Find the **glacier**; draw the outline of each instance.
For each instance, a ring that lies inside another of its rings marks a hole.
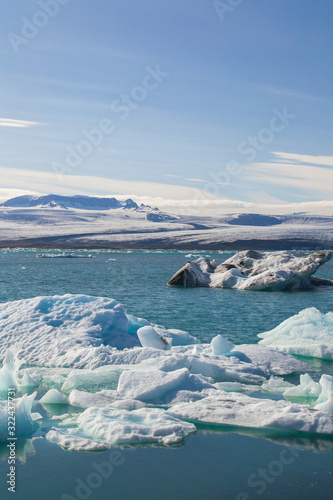
[[[253,429],[275,429],[300,433],[331,435],[333,431],[333,377],[324,374],[317,383],[309,374],[309,365],[285,351],[286,339],[291,339],[294,345],[303,345],[317,353],[319,343],[326,346],[325,354],[332,348],[332,312],[325,315],[313,308],[305,310],[278,326],[275,333],[260,334],[261,343],[235,345],[218,333],[209,343],[201,343],[186,332],[167,328],[127,314],[125,307],[114,299],[69,294],[61,296],[39,297],[0,304],[0,354],[2,361],[0,372],[0,441],[6,441],[8,416],[6,394],[8,387],[16,387],[17,428],[19,436],[31,437],[37,430],[41,415],[32,412],[32,404],[53,413],[54,426],[41,431],[45,438],[67,450],[90,451],[106,450],[112,446],[160,444],[166,446],[180,443],[189,435],[195,433],[199,423]],[[291,374],[300,374],[300,384],[295,386],[282,377]]]
[[[311,254],[306,257],[297,257],[288,251],[266,253],[253,250],[248,250],[236,253],[236,254],[217,266],[215,260],[211,261],[209,258],[201,257],[193,261],[190,261],[178,271],[168,282],[168,286],[197,287],[232,288],[243,290],[263,290],[270,291],[304,289],[322,285],[333,286],[333,281],[320,278],[312,277],[319,267],[332,258],[332,252],[326,251]]]

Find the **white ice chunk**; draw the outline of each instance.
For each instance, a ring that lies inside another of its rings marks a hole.
[[[214,395],[208,397],[196,402],[188,403],[184,403],[173,405],[170,410],[176,416],[195,422],[228,425],[254,428],[285,429],[305,432],[310,433],[333,434],[333,421],[331,417],[322,411],[318,411],[302,405],[293,404],[288,402],[254,398],[245,394],[229,393],[225,393],[221,391],[216,391]]]
[[[56,389],[51,389],[40,399],[40,403],[51,404],[68,404],[68,400],[66,396],[64,396],[61,392]]]
[[[139,329],[137,333],[139,339],[143,347],[151,347],[157,349],[166,350],[164,349],[170,348],[171,344],[167,339],[158,334],[158,332],[151,326],[144,326]]]
[[[87,392],[81,391],[75,389],[71,391],[68,400],[69,400],[69,404],[76,407],[87,408],[91,406],[100,407],[104,407],[108,405],[113,401],[109,398],[100,394],[92,394]]]
[[[231,350],[236,346],[226,339],[221,335],[218,335],[212,339],[211,344],[212,351],[214,355],[225,355],[229,354]]]
[[[198,356],[188,356],[188,360],[191,373],[195,374],[199,374],[212,379],[217,382],[224,382],[228,381],[250,383],[262,383],[265,379],[265,373],[257,366],[251,363],[243,362],[236,358],[235,357],[231,358],[220,356],[206,355],[205,354]]]
[[[101,440],[110,445],[138,444],[149,443],[171,444],[178,443],[183,440],[185,436],[196,431],[196,427],[193,424],[180,420],[164,410],[155,408],[142,408],[137,410],[129,411],[123,409],[97,408],[92,407],[86,410],[78,417],[77,422],[82,432],[96,440]]]
[[[275,394],[285,394],[286,391],[294,388],[296,387],[292,384],[279,377],[276,377],[272,375],[269,379],[269,380],[263,383],[261,388],[263,392],[265,392]]]
[[[17,354],[21,348],[16,346],[8,350],[3,360],[3,364],[0,370],[0,392],[4,392],[11,388],[17,389],[20,384],[20,380],[18,378],[18,371],[20,367],[25,361],[19,359]]]
[[[176,329],[166,329],[159,327],[155,327],[155,329],[159,335],[168,341],[173,346],[185,346],[190,345],[197,344],[200,342],[196,338],[192,336],[187,332],[182,330]]]
[[[314,307],[303,310],[296,315],[289,318],[272,330],[258,335],[262,339],[259,343],[262,345],[266,345],[274,347],[280,350],[295,354],[333,360],[333,313],[329,311],[326,315]]]
[[[319,382],[322,389],[322,391],[316,403],[315,409],[325,412],[333,416],[333,377],[329,375],[323,374]]]
[[[250,362],[256,365],[268,374],[279,375],[283,375],[305,371],[309,370],[309,366],[291,355],[280,351],[276,349],[267,347],[262,345],[252,344],[236,345],[233,351],[229,354],[238,357],[241,361]]]
[[[300,385],[289,388],[282,394],[286,397],[291,397],[312,398],[316,398],[321,394],[322,388],[320,384],[314,381],[308,373],[300,375]]]
[[[119,380],[118,387],[118,392],[121,397],[125,398],[138,399],[144,402],[151,401],[159,398],[183,384],[190,376],[188,369],[185,368],[168,373],[157,370],[139,371],[127,371],[123,372]]]

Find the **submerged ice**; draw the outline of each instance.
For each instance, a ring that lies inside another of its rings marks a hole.
[[[217,266],[214,260],[203,257],[190,261],[173,276],[168,282],[168,286],[197,287],[234,288],[245,290],[291,290],[309,288],[324,285],[333,285],[333,281],[312,277],[318,268],[331,258],[333,252],[320,252],[311,254],[306,257],[297,257],[287,251],[265,253],[252,250],[248,250],[237,253],[221,264]]]

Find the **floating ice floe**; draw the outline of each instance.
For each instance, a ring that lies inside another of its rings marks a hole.
[[[161,444],[166,445],[179,443],[188,435],[197,431],[194,424],[182,421],[163,409],[155,408],[142,408],[131,410],[116,408],[108,408],[90,407],[70,421],[77,426],[65,431],[56,428],[51,430],[45,437],[65,448],[73,450],[86,450],[95,451],[116,445]]]
[[[300,385],[291,387],[285,390],[283,394],[286,397],[311,398],[318,398],[322,390],[320,383],[314,381],[308,373],[300,375]]]
[[[264,346],[270,346],[288,353],[305,356],[333,360],[333,313],[329,311],[326,315],[314,307],[303,310],[296,315],[289,318],[272,330],[259,334],[258,337],[262,339],[258,343]]]
[[[318,382],[313,381],[309,374],[305,374],[300,376],[300,385],[287,389],[283,394],[286,398],[290,397],[299,398],[317,399],[313,405],[315,409],[325,412],[332,416],[333,416],[333,376],[323,374]]]
[[[180,403],[171,406],[170,411],[174,415],[192,422],[237,426],[255,428],[281,429],[298,431],[310,433],[329,434],[333,434],[333,420],[328,414],[305,406],[294,404],[284,401],[277,401],[265,399],[254,398],[244,394],[232,393],[228,393],[221,391],[217,391],[214,395],[207,397],[195,402],[187,403]]]
[[[162,409],[154,408],[143,408],[131,411],[122,409],[102,408],[91,407],[78,416],[77,422],[80,430],[89,436],[96,440],[102,440],[106,442],[110,445],[114,444],[118,445],[133,444],[151,444],[155,443],[166,444],[175,444],[181,442],[187,435],[196,431],[195,425],[185,422]]]
[[[314,286],[333,285],[333,281],[312,277],[319,267],[331,258],[333,252],[320,252],[311,254],[306,257],[296,257],[287,251],[266,253],[252,250],[246,250],[238,253],[221,264],[217,266],[214,260],[202,257],[189,262],[174,275],[168,282],[168,286],[197,287],[233,288],[244,290],[284,290],[309,288]]]

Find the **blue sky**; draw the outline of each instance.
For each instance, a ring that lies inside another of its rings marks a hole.
[[[315,2],[246,0],[207,1],[203,0],[124,0],[120,1],[104,0],[16,0],[2,5],[1,28],[1,104],[0,131],[2,136],[0,173],[3,198],[15,189],[70,194],[129,195],[158,201],[162,206],[196,203],[208,208],[211,202],[232,211],[233,206],[267,205],[276,206],[322,202],[332,209],[333,162],[332,141],[332,38],[333,4],[325,0]],[[99,129],[103,123],[106,131],[90,133]]]

